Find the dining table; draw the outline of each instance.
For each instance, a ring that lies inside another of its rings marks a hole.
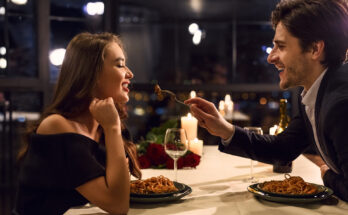
[[[262,198],[248,191],[247,188],[254,183],[247,180],[250,176],[250,159],[236,156],[220,152],[217,145],[208,145],[203,147],[203,154],[201,158],[200,163],[196,168],[191,168],[179,169],[177,173],[178,181],[193,190],[189,194],[173,201],[157,202],[131,202],[128,214],[131,215],[221,215],[285,215],[299,215],[303,214],[307,215],[348,214],[348,203],[337,198],[334,194],[322,200],[309,202],[305,201],[301,202],[284,201],[280,202]],[[319,185],[323,185],[319,167],[313,163],[304,156],[301,155],[293,161],[293,167],[290,176],[300,176],[307,182],[313,183]],[[255,178],[259,183],[272,180],[283,180],[285,176],[284,173],[277,173],[273,172],[272,165],[259,162],[256,162],[253,167],[253,174]],[[70,209],[64,215],[94,215],[107,214],[104,210],[90,204]],[[170,169],[143,169],[142,172],[143,179],[162,175],[170,179],[174,179],[174,171]]]

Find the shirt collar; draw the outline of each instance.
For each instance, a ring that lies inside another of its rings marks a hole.
[[[322,80],[327,70],[327,67],[322,73],[316,80],[313,84],[308,91],[303,90],[301,94],[302,99],[302,103],[310,108],[314,108],[319,88]]]

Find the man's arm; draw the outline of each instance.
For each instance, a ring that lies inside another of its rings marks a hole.
[[[219,144],[219,150],[223,152],[235,155],[249,158],[263,162],[268,163],[273,163],[277,161],[284,161],[286,162],[294,160],[297,157],[307,148],[310,143],[308,140],[308,133],[306,129],[305,123],[300,115],[293,117],[287,129],[283,132],[276,136],[270,135],[259,135],[246,131],[242,128],[235,126],[235,132],[233,137],[231,141],[228,145]]]

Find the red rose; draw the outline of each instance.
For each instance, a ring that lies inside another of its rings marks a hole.
[[[166,163],[166,168],[169,169],[174,169],[174,160],[168,156],[169,158]],[[183,157],[180,157],[177,162],[177,167],[178,169],[182,169],[184,166],[184,161]]]
[[[156,166],[161,164],[165,164],[165,163],[167,160],[167,155],[164,150],[164,148],[162,144],[150,143],[147,149],[146,155],[147,157],[151,162],[151,164]]]
[[[184,158],[184,166],[187,167],[196,167],[200,162],[200,156],[196,154],[191,152],[192,153],[188,153]]]
[[[145,155],[143,155],[139,157],[138,160],[139,164],[141,169],[145,169],[150,167],[151,165],[151,163]]]

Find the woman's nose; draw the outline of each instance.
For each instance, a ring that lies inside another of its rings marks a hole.
[[[133,74],[131,71],[127,66],[126,69],[126,78],[131,79],[135,76]]]

